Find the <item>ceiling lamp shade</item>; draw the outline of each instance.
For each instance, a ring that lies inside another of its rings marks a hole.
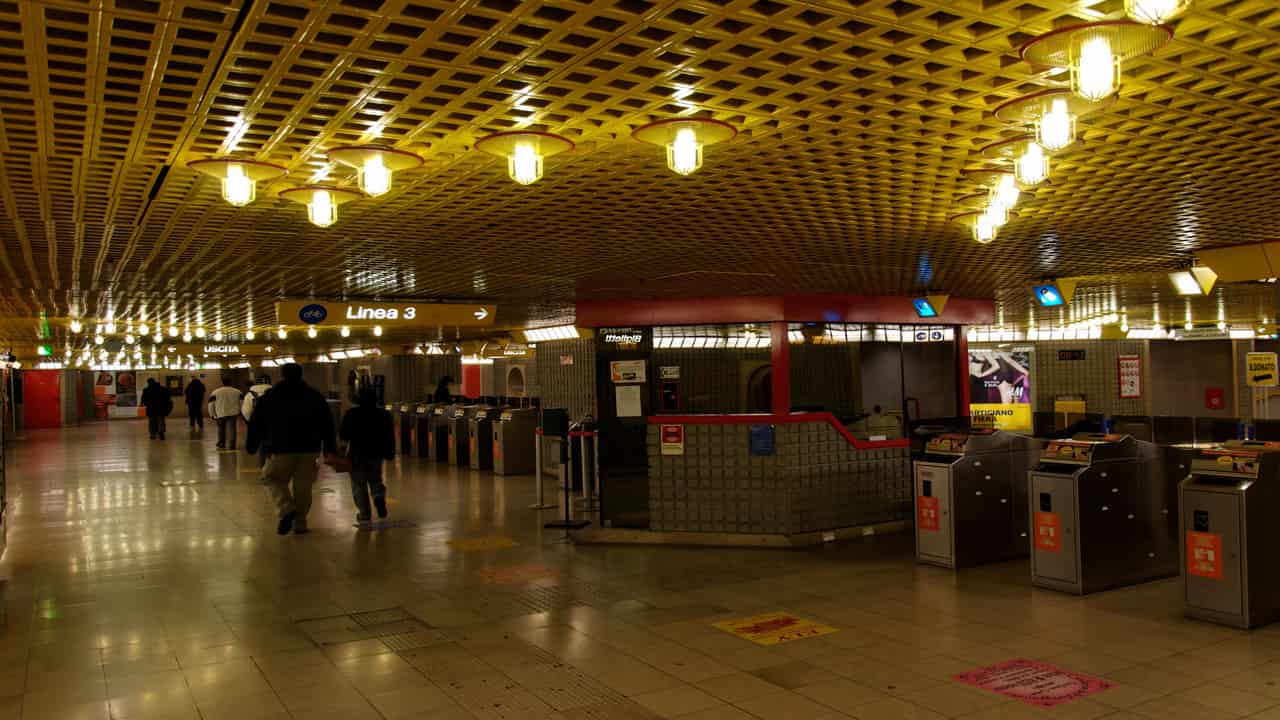
[[[1018,182],[1027,186],[1035,186],[1047,179],[1049,174],[1049,160],[1042,146],[1034,140],[1029,140],[1024,144],[1022,153],[1015,160],[1015,177]]]
[[[1011,173],[1002,175],[995,184],[990,187],[990,205],[1002,207],[1006,210],[1011,210],[1016,204],[1021,194],[1014,175]]]
[[[1166,44],[1172,38],[1172,31],[1167,26],[1147,24],[1124,19],[1093,22],[1066,26],[1034,38],[1020,48],[1020,56],[1031,65],[1044,68],[1065,68],[1070,70],[1071,89],[1078,96],[1089,101],[1100,102],[1114,95],[1120,88],[1122,66],[1124,62],[1152,52]]]
[[[1169,277],[1179,295],[1189,296],[1200,295],[1209,295],[1217,280],[1217,275],[1210,267],[1198,266],[1184,270],[1170,273]]]
[[[972,238],[980,244],[988,244],[997,239],[999,229],[1014,214],[1004,209],[987,208],[989,209],[970,211],[951,216],[950,220],[966,227],[970,232]]]
[[[482,152],[506,159],[508,164],[508,176],[516,183],[529,186],[543,177],[544,158],[575,148],[574,143],[567,138],[552,133],[529,131],[511,131],[491,134],[477,141],[475,147]]]
[[[677,174],[688,177],[702,166],[704,146],[727,141],[736,136],[738,130],[728,123],[707,118],[673,118],[653,122],[635,129],[632,134],[633,138],[649,144],[664,146],[666,150],[668,167]]]
[[[1058,152],[1077,140],[1077,120],[1107,107],[1116,100],[1114,94],[1101,102],[1088,101],[1065,88],[1051,88],[1009,100],[996,107],[993,114],[1002,122],[1024,126],[1034,131],[1036,140],[1049,152]]]
[[[218,178],[221,182],[221,190],[223,199],[233,206],[242,207],[252,203],[256,197],[256,186],[259,181],[276,179],[288,173],[285,168],[274,164],[256,161],[226,158],[212,158],[189,162],[187,167],[208,176]]]
[[[423,164],[422,157],[410,152],[377,145],[357,145],[332,148],[327,154],[330,159],[356,169],[358,173],[358,185],[362,191],[373,197],[381,196],[391,189],[393,172],[417,168]]]
[[[1124,6],[1126,15],[1135,21],[1152,25],[1160,25],[1170,20],[1185,11],[1190,5],[1190,0],[1125,0]]]
[[[328,227],[336,223],[339,205],[361,197],[359,193],[351,190],[334,186],[316,185],[309,185],[296,188],[291,188],[280,193],[281,197],[303,204],[307,207],[308,218],[311,223],[320,227]]]

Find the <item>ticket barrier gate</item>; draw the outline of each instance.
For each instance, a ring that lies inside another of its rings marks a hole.
[[[1161,497],[1173,497],[1152,485],[1166,485],[1170,479],[1160,466],[1155,446],[1126,436],[1085,433],[1068,440],[1052,440],[1044,447],[1039,464],[1028,473],[1033,585],[1080,595],[1177,575],[1176,537],[1170,537],[1167,515],[1176,510],[1161,503]]]
[[[450,458],[449,441],[450,435],[449,430],[456,405],[450,404],[437,404],[431,409],[428,442],[428,458],[439,463],[448,463]]]
[[[536,459],[536,434],[538,427],[538,410],[534,408],[504,408],[501,413],[497,422],[493,424],[493,467],[495,474],[502,475],[530,474],[534,472]]]
[[[1190,617],[1246,629],[1280,620],[1280,575],[1275,568],[1280,559],[1280,522],[1276,521],[1280,506],[1280,443],[1249,441],[1229,441],[1219,447],[1202,449],[1192,462],[1191,471],[1179,486],[1179,512],[1183,541],[1181,547],[1185,614]]]
[[[455,405],[452,414],[448,422],[448,455],[447,463],[464,467],[470,467],[470,455],[469,428],[470,420],[482,406],[474,405]]]
[[[965,433],[948,433],[933,437],[926,443],[924,459],[914,462],[916,534],[916,556],[918,562],[950,568],[968,567],[1027,555],[1029,551],[1026,473],[1038,457],[1042,442],[1028,437],[996,430],[975,430]]]
[[[431,439],[431,419],[435,403],[419,403],[414,406],[415,442],[415,449],[417,457],[424,458],[430,458],[432,446]]]
[[[412,403],[402,402],[395,405],[396,409],[394,413],[398,430],[398,440],[397,447],[400,454],[409,455],[413,454],[413,441],[416,424]]]
[[[469,465],[471,469],[491,469],[494,465],[493,427],[501,412],[499,408],[493,407],[479,407],[468,420],[469,454]]]

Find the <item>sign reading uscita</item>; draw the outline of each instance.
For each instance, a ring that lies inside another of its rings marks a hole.
[[[330,301],[305,300],[301,301],[281,301],[276,304],[277,322],[284,325],[301,324],[314,325],[322,323],[353,326],[368,325],[380,325],[424,327],[446,326],[461,327],[486,327],[494,325],[496,306],[491,304],[410,302]]]

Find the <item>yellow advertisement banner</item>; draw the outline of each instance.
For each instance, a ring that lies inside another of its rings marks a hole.
[[[1030,404],[1024,403],[1014,404],[970,404],[971,425],[976,428],[992,428],[1001,430],[1020,431],[1031,431],[1033,427],[1032,410]]]

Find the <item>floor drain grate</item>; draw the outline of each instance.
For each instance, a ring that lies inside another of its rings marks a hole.
[[[449,638],[441,631],[433,629],[423,629],[421,630],[385,635],[381,635],[377,638],[394,652],[401,653],[421,649],[448,642]]]
[[[351,614],[350,618],[364,628],[372,628],[376,626],[389,624],[407,620],[417,620],[411,614],[401,608],[392,608]]]

